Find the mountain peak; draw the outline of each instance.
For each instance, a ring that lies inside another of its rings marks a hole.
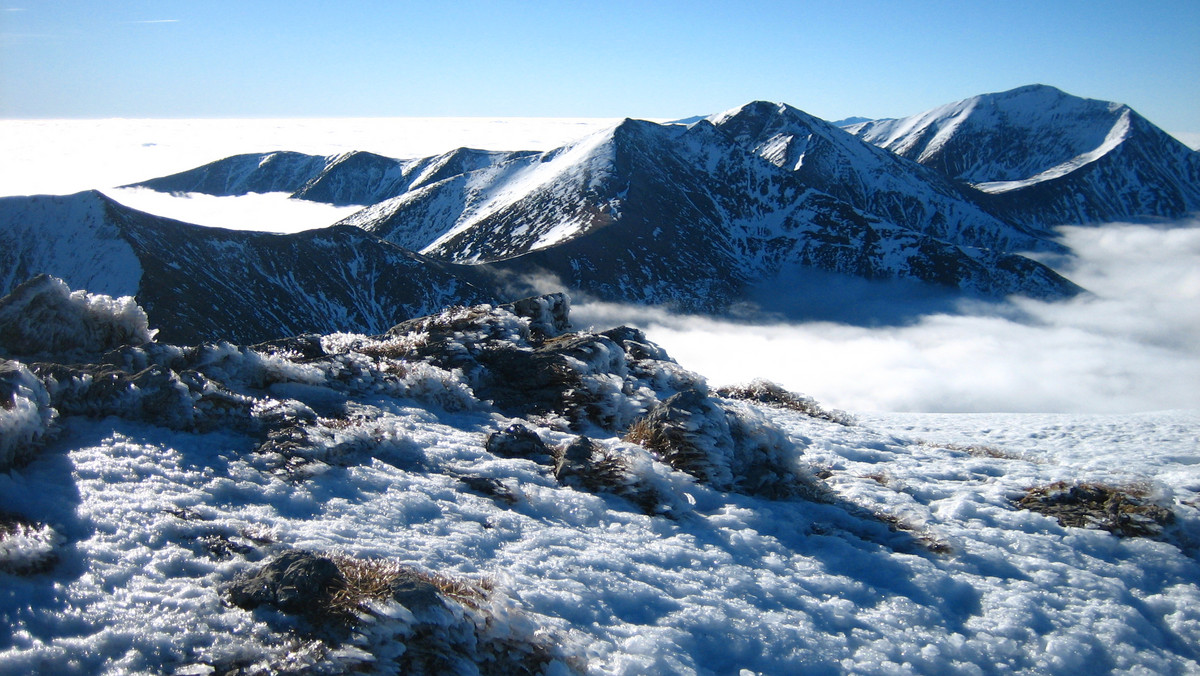
[[[949,103],[905,118],[867,122],[846,129],[860,138],[990,194],[986,201],[1002,216],[1036,226],[1103,221],[1142,216],[1176,217],[1200,207],[1200,163],[1189,149],[1141,117],[1126,104],[1078,97],[1048,85],[1035,84]]]

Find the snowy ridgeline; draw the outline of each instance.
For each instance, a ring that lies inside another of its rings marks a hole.
[[[857,420],[762,382],[714,392],[634,329],[570,333],[565,296],[548,296],[499,307],[458,308],[400,324],[384,335],[305,336],[254,346],[160,344],[130,302],[76,292],[49,277],[0,303],[6,360],[0,370],[0,605],[0,673],[662,673],[1194,673],[1200,669],[1200,480],[1195,411],[1128,416],[879,415]]]

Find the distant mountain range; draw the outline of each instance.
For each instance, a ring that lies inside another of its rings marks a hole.
[[[484,302],[561,287],[609,301],[662,304],[689,311],[721,313],[755,300],[826,294],[829,289],[793,284],[795,270],[811,270],[865,280],[908,280],[935,289],[993,299],[1015,294],[1050,299],[1071,296],[1078,287],[1021,252],[1063,252],[1050,229],[1053,225],[1139,217],[1175,217],[1200,208],[1200,157],[1122,105],[1074,98],[1050,87],[1036,86],[959,101],[910,118],[854,122],[843,129],[784,104],[753,102],[718,115],[671,124],[632,120],[549,152],[460,150],[404,161],[363,152],[324,157],[288,152],[241,155],[135,185],[161,191],[231,195],[284,191],[299,199],[365,207],[332,227],[288,236],[195,227],[129,209],[97,193],[0,199],[0,292],[7,292],[30,275],[48,272],[95,292],[136,295],[168,339],[180,342],[223,336],[247,343],[289,333],[344,330],[378,332],[397,321],[455,302]]]

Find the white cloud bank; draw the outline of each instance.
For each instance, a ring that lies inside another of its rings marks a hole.
[[[142,188],[104,189],[105,194],[124,205],[146,212],[204,226],[286,233],[326,227],[361,209],[357,206],[340,207],[327,204],[289,198],[287,193],[256,193],[234,197],[217,197],[198,193],[178,194],[164,193]]]
[[[684,365],[708,376],[715,384],[737,383],[763,376],[839,409],[870,411],[1111,413],[1200,407],[1200,223],[1193,221],[1171,229],[1131,224],[1064,228],[1064,239],[1077,255],[1059,267],[1061,272],[1092,292],[1067,302],[1014,301],[1003,314],[933,314],[903,327],[867,328],[828,322],[752,325],[615,305],[583,304],[573,312],[577,325],[629,323],[640,326]]]

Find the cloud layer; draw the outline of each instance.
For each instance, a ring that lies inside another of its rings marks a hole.
[[[183,195],[164,193],[142,188],[106,189],[105,194],[124,205],[158,215],[200,225],[241,230],[253,230],[286,233],[326,227],[359,210],[357,206],[341,207],[302,200],[289,199],[287,193],[252,194],[235,197],[217,197],[195,193]]]
[[[750,324],[671,314],[660,310],[584,303],[573,312],[577,325],[627,323],[640,326],[685,366],[701,372],[718,385],[765,377],[835,407],[851,410],[958,412],[1035,411],[1044,412],[1103,413],[1200,407],[1200,224],[1194,221],[1171,228],[1128,224],[1064,228],[1062,237],[1076,255],[1057,264],[1058,270],[1092,292],[1067,302],[1048,303],[1017,299],[1002,307],[962,307],[967,314],[931,314],[905,326],[870,328],[829,322]]]

